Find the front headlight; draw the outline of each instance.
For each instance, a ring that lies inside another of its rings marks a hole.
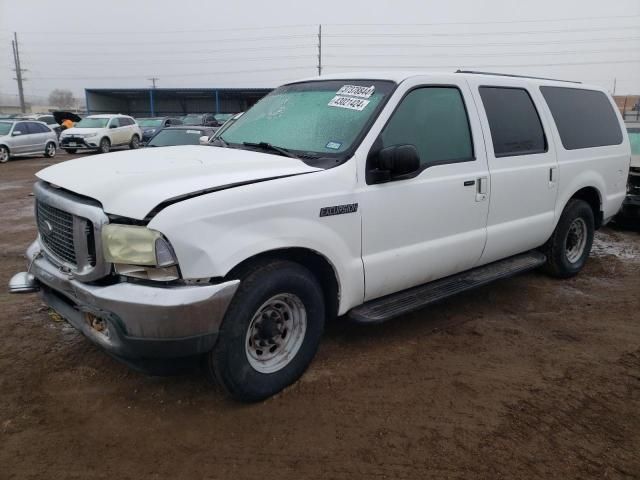
[[[177,263],[174,252],[167,240],[158,232],[145,227],[139,226],[108,224],[102,228],[102,240],[105,260],[112,263],[144,266],[165,267],[171,266]]]

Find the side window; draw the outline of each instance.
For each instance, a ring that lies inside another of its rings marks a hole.
[[[58,123],[54,121],[56,120],[51,116],[44,116],[40,118],[40,122],[41,121],[49,125],[53,125]]]
[[[31,123],[30,125],[30,129],[31,133],[46,133],[50,131],[49,127],[45,125],[38,123]]]
[[[117,118],[112,118],[110,122],[109,128],[115,128],[120,126],[119,119],[119,118],[115,117]]]
[[[568,150],[621,144],[623,139],[618,119],[607,96],[603,92],[590,90],[562,87],[541,86],[540,90],[548,105],[557,127],[564,148]]]
[[[467,114],[461,92],[455,87],[421,87],[410,92],[405,96],[380,135],[381,148],[397,145],[411,144],[415,146],[420,156],[421,166],[425,166],[474,160],[471,134]]]
[[[130,119],[126,117],[121,117],[119,118],[120,126],[122,127],[131,125],[132,123]]]
[[[20,122],[15,125],[13,132],[19,131],[23,135],[29,134],[30,133],[27,124],[28,126],[27,122]]]
[[[533,102],[528,92],[521,88],[499,87],[479,87],[480,94],[487,116],[493,144],[495,156],[500,157],[542,153],[547,151],[546,139],[540,118]]]

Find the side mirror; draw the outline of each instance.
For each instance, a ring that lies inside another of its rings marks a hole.
[[[200,136],[199,139],[199,144],[202,145],[207,145],[209,142],[209,137],[205,135],[206,136]]]
[[[112,124],[108,127],[111,129],[118,128],[118,125],[114,124]]]
[[[420,168],[420,159],[419,154],[415,146],[407,144],[408,145],[394,145],[380,150],[375,156],[373,164],[376,168],[370,172],[370,183],[383,183],[402,176],[418,172]]]
[[[12,136],[18,136],[22,135],[22,132],[18,130],[14,130],[12,134]]]

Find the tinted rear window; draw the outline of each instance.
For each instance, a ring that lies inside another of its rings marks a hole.
[[[480,93],[489,123],[495,156],[500,157],[541,153],[546,152],[546,141],[542,125],[533,101],[525,89],[502,87],[480,87]]]
[[[620,144],[623,139],[619,123],[608,97],[602,92],[598,91],[561,87],[540,86],[541,91],[549,107],[559,132],[564,148],[568,150]]]

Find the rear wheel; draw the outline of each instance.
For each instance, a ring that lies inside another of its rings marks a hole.
[[[110,151],[111,145],[110,140],[106,137],[102,138],[99,144],[99,153],[107,153]]]
[[[57,151],[55,143],[51,142],[48,142],[45,148],[44,156],[48,158],[52,158],[56,155],[56,151]]]
[[[7,147],[1,146],[0,147],[0,163],[4,163],[8,162],[9,158],[9,151]]]
[[[558,278],[568,278],[577,274],[584,267],[592,247],[595,228],[594,214],[589,204],[582,200],[572,199],[566,206],[552,235],[543,248],[544,252],[547,256],[547,262],[544,268],[547,273]]]
[[[297,380],[305,371],[315,355],[324,328],[325,310],[322,289],[312,273],[299,264],[287,261],[272,261],[257,265],[241,276],[241,283],[225,316],[216,346],[208,356],[207,369],[229,395],[238,400],[250,402],[262,400],[280,391]]]
[[[138,136],[139,135],[133,135],[129,144],[129,148],[132,149],[138,149],[140,146],[140,140]]]

